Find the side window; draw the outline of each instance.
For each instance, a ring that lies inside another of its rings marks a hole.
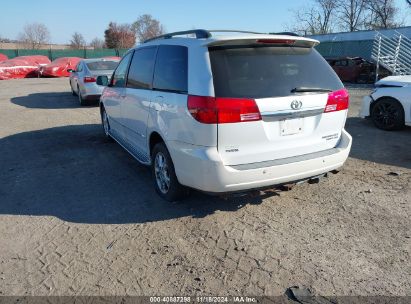
[[[83,69],[81,61],[80,64],[79,62],[76,68],[76,72],[81,72]]]
[[[125,85],[127,69],[132,55],[132,51],[123,58],[117,67],[113,75],[111,82],[111,86],[114,87],[124,87]]]
[[[157,47],[150,47],[137,50],[135,52],[131,62],[127,82],[127,87],[131,88],[142,89],[151,89],[153,76],[153,72],[156,53]]]
[[[182,46],[164,45],[160,45],[158,52],[154,75],[153,88],[159,90],[169,91],[173,92],[186,93],[188,90],[188,78],[187,74],[188,68],[188,51],[187,47]]]

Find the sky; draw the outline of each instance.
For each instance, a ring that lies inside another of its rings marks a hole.
[[[246,30],[262,32],[277,32],[286,30],[286,25],[292,23],[293,15],[291,10],[303,7],[309,1],[299,0],[210,0],[122,0],[115,1],[97,0],[15,0],[1,6],[0,19],[0,37],[4,38],[15,39],[22,30],[25,24],[36,22],[44,23],[50,31],[52,43],[68,43],[75,31],[80,32],[88,42],[97,37],[103,39],[104,31],[110,21],[121,23],[131,23],[144,14],[150,14],[164,25],[167,32],[194,29],[192,28]],[[407,25],[411,25],[411,9],[406,9],[405,0],[395,0],[398,4]]]

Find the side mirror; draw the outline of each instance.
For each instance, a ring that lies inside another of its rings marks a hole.
[[[67,72],[71,73],[76,72],[72,69],[67,69]]]
[[[96,84],[102,86],[108,86],[109,81],[107,76],[103,75],[99,76],[98,76],[96,80]]]

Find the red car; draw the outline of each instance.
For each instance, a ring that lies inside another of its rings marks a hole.
[[[40,75],[46,77],[69,77],[70,73],[66,70],[70,69],[74,69],[78,63],[82,58],[76,57],[62,57],[60,58],[54,60],[54,61],[47,65],[41,67],[40,70]]]
[[[343,82],[362,83],[374,83],[376,74],[376,65],[360,57],[342,57],[338,58],[326,58],[327,61],[331,66]],[[388,76],[389,72],[382,68],[380,68],[379,76],[384,77]]]
[[[46,56],[38,55],[34,55],[32,56],[22,56],[7,60],[0,63],[0,80],[19,78],[37,77],[39,69],[42,65],[50,64],[50,60]]]

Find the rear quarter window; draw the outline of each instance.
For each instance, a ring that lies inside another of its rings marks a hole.
[[[209,51],[214,83],[215,95],[219,97],[252,98],[257,98],[280,97],[292,95],[291,91],[295,88],[303,87],[306,88],[323,88],[333,91],[341,89],[343,86],[338,77],[327,62],[315,49],[309,48],[285,47],[248,47],[220,48],[210,48]]]
[[[180,93],[186,93],[188,89],[188,79],[187,75],[188,67],[188,47],[171,45],[160,45],[158,51],[154,74],[153,89],[157,90]]]

